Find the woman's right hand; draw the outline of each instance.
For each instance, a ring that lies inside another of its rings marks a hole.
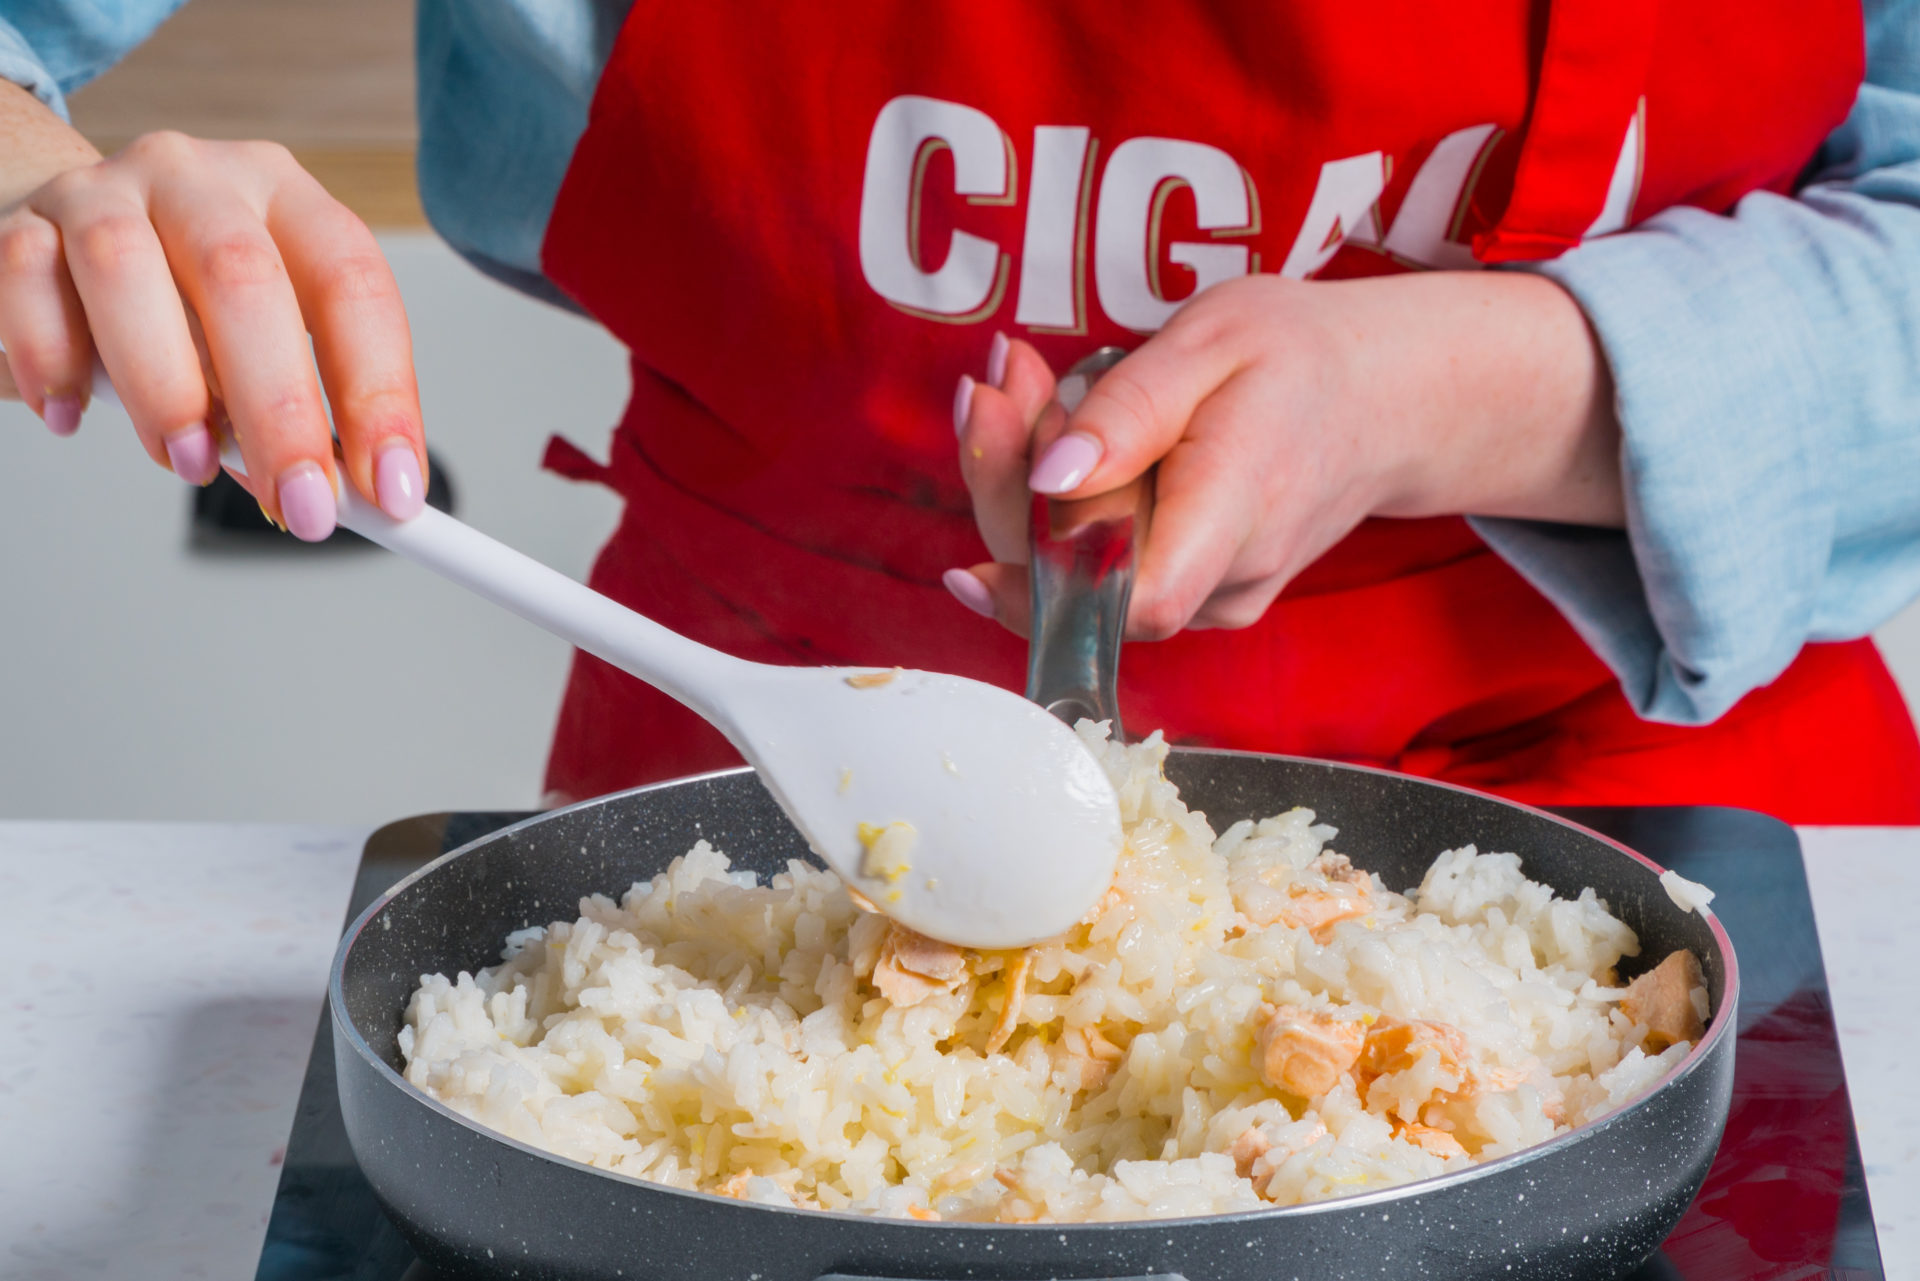
[[[336,456],[321,387],[323,381],[347,479],[397,520],[412,516],[424,504],[426,459],[408,327],[396,282],[370,230],[276,143],[203,141],[172,132],[143,136],[117,155],[68,168],[0,210],[0,338],[17,392],[58,435],[77,429],[97,352],[150,457],[192,483],[207,484],[220,469],[212,423],[229,422],[247,468],[246,484],[268,516],[304,540],[324,539],[335,527]]]

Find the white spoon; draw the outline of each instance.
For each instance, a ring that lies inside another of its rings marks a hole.
[[[744,661],[689,640],[433,508],[398,523],[343,481],[336,496],[340,525],[502,606],[667,693],[718,727],[744,756],[822,860],[887,914],[919,932],[962,946],[1009,949],[1062,934],[1088,912],[1108,889],[1122,840],[1117,798],[1102,768],[1068,727],[1016,694],[978,681],[924,671],[786,667]],[[242,476],[245,468],[231,441],[223,441],[222,463]],[[95,398],[119,404],[103,372],[96,372]]]

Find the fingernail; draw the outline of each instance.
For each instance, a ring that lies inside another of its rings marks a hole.
[[[995,615],[993,599],[986,586],[973,574],[967,570],[955,568],[945,571],[942,577],[943,584],[955,599],[972,611],[990,619]]]
[[[281,472],[276,483],[278,500],[285,528],[296,537],[309,542],[322,541],[334,531],[337,516],[334,493],[323,469],[314,461],[301,461]]]
[[[996,332],[991,340],[987,363],[987,382],[995,388],[1003,388],[1007,363],[1010,347],[1009,341],[1003,332]]]
[[[953,405],[954,425],[956,435],[963,432],[970,413],[970,408],[976,386],[975,380],[963,374],[960,378],[957,386]]]
[[[57,436],[68,437],[76,433],[80,424],[82,405],[78,396],[68,395],[49,395],[43,399],[43,420],[50,431]]]
[[[204,424],[196,423],[171,433],[163,439],[170,463],[176,475],[188,483],[197,486],[208,485],[219,471],[218,452],[211,433]]]
[[[1039,494],[1058,494],[1072,490],[1082,483],[1099,463],[1104,450],[1098,440],[1083,433],[1070,432],[1057,439],[1042,455],[1031,471],[1028,488]]]
[[[416,455],[411,445],[405,442],[395,442],[382,449],[375,462],[375,489],[378,504],[386,514],[398,521],[405,521],[418,514],[425,505],[425,489]]]

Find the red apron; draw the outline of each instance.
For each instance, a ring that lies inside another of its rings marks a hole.
[[[1676,203],[1720,210],[1759,187],[1784,191],[1850,106],[1863,70],[1861,16],[1854,0],[1738,0],[1330,4],[1312,0],[1239,0],[1132,7],[1091,0],[740,5],[636,2],[616,43],[543,246],[547,274],[631,348],[635,393],[604,466],[557,441],[549,464],[615,486],[628,503],[591,583],[691,637],[753,660],[919,666],[1020,686],[1025,644],[947,598],[940,573],[985,558],[958,470],[948,408],[958,375],[979,372],[994,329],[1029,338],[1057,368],[1106,343],[1136,344],[1197,287],[1250,270],[1326,278],[1547,256]],[[1749,806],[1798,822],[1920,823],[1920,745],[1898,693],[1870,642],[1808,646],[1786,674],[1707,728],[1641,722],[1607,670],[1553,607],[1456,519],[1367,522],[1292,585],[1258,625],[1128,646],[1121,695],[1130,724],[1189,743],[1304,754],[1387,766],[1542,803],[1719,803]],[[549,788],[574,798],[735,762],[721,736],[663,696],[584,655],[576,659],[549,768]]]

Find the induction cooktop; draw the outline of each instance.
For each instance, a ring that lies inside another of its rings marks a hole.
[[[1743,971],[1735,1082],[1726,1135],[1700,1194],[1660,1251],[1635,1276],[1637,1281],[1879,1281],[1884,1278],[1798,839],[1789,826],[1753,812],[1710,807],[1567,809],[1566,815],[1719,892],[1714,907],[1734,943]],[[256,1276],[261,1281],[452,1281],[421,1264],[383,1212],[353,1157],[337,1104],[329,1014],[322,1011]],[[426,862],[529,815],[499,812],[426,814],[381,827],[367,842],[346,917],[349,922],[391,885]]]

